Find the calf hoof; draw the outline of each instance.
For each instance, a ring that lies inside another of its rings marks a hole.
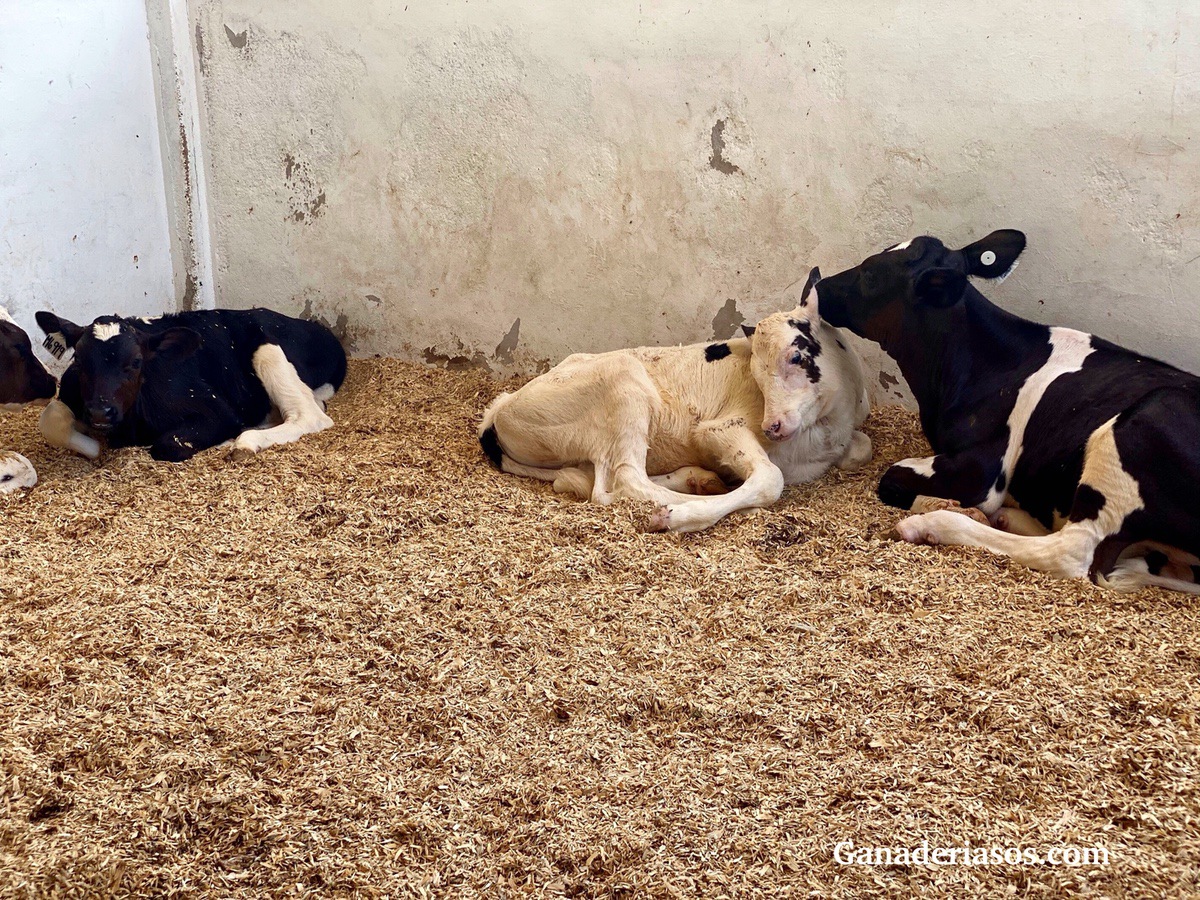
[[[960,502],[952,499],[924,496],[917,496],[912,505],[910,511],[919,515],[931,512],[943,510],[965,515],[981,524],[989,525],[993,524],[982,510],[975,507],[962,507]]]
[[[711,472],[704,476],[690,476],[687,480],[688,493],[707,496],[724,494],[728,492],[728,488],[720,478]]]
[[[660,506],[650,517],[647,524],[647,530],[653,532],[662,532],[670,529],[671,517],[671,510],[669,506]]]
[[[894,526],[892,533],[894,539],[914,544],[925,544],[933,546],[938,545],[938,538],[936,532],[930,527],[928,522],[923,515],[915,515],[903,519]]]
[[[235,445],[226,455],[226,459],[231,462],[238,463],[243,463],[255,457],[256,453],[252,450],[245,447],[240,447]]]

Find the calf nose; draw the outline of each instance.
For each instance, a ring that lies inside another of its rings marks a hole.
[[[770,440],[778,440],[782,427],[782,422],[778,420],[764,428],[764,433]]]

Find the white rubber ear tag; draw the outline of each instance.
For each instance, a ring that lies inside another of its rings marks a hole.
[[[996,255],[993,251],[987,250],[982,253],[980,259],[981,264],[985,266],[992,266],[996,261]]]

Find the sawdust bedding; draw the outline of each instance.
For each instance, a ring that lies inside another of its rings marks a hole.
[[[235,465],[213,451],[180,466],[152,462],[143,450],[110,452],[97,465],[41,445],[34,410],[0,420],[0,445],[29,455],[42,477],[35,491],[3,504],[0,553],[0,891],[6,896],[840,896],[1082,893],[1181,896],[1200,892],[1200,792],[1197,720],[1200,644],[1196,600],[1157,590],[1124,596],[1047,578],[980,551],[905,546],[886,539],[897,514],[876,502],[872,487],[888,461],[924,452],[914,415],[878,409],[866,425],[878,452],[869,470],[788,490],[776,508],[735,517],[698,536],[643,533],[643,506],[594,507],[488,468],[475,444],[474,423],[499,386],[485,376],[380,360],[353,363],[348,386],[330,406],[337,428]],[[1104,846],[1108,867],[845,867],[833,858],[841,840],[860,846]]]

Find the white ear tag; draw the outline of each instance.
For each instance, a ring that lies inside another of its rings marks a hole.
[[[980,260],[981,264],[985,266],[992,266],[996,261],[996,254],[992,251],[988,250],[981,253]]]
[[[68,348],[65,342],[65,336],[60,332],[48,333],[42,343],[44,347],[57,359],[61,360],[65,354]]]

